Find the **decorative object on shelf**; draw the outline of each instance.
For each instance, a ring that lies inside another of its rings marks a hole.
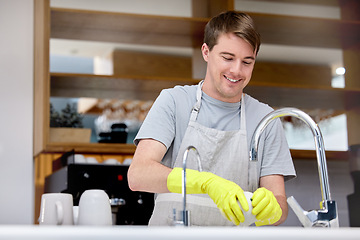
[[[131,120],[141,122],[144,120],[154,101],[147,101],[124,99],[108,99],[86,98],[79,98],[78,103],[78,112],[85,114],[97,114],[106,115],[112,119],[119,119]],[[127,122],[126,123],[127,125],[131,125]]]
[[[83,116],[77,112],[76,106],[74,105],[67,104],[65,108],[61,110],[61,113],[57,112],[54,108],[52,104],[50,102],[50,127],[60,127],[79,128],[83,128],[82,119],[83,121]]]
[[[91,133],[91,129],[83,128],[82,120],[83,116],[77,112],[76,107],[73,105],[67,104],[65,108],[61,110],[61,113],[57,112],[54,108],[50,102],[50,142],[90,142]]]
[[[128,134],[135,134],[139,129],[141,125],[152,105],[153,101],[125,100],[119,99],[99,99],[91,102],[96,103],[90,107],[93,109],[98,109],[95,111],[101,112],[101,115],[95,119],[95,127],[96,133],[98,137],[98,142],[103,143],[126,143]]]
[[[123,123],[115,123],[111,125],[111,131],[109,132],[100,132],[98,135],[98,142],[101,143],[125,143],[127,142],[128,130],[127,125]]]

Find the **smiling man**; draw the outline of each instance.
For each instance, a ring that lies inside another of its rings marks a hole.
[[[252,214],[256,216],[256,226],[281,224],[286,218],[288,210],[285,191],[284,181],[296,176],[289,150],[280,121],[274,121],[265,130],[260,140],[258,165],[255,170],[259,186],[251,186],[252,181],[248,172],[254,166],[249,164],[249,143],[256,127],[263,117],[274,109],[244,93],[244,89],[250,81],[260,44],[260,35],[256,32],[252,19],[246,14],[233,11],[229,11],[212,18],[206,26],[202,54],[207,64],[206,76],[198,85],[188,86],[177,86],[171,89],[163,90],[153,105],[135,139],[137,147],[128,174],[129,185],[132,190],[154,192],[156,196],[154,209],[149,225],[174,225],[173,209],[182,210],[182,171],[181,167],[184,153],[189,146],[194,146],[199,154],[203,171],[199,172],[194,156],[189,157],[187,175],[187,208],[190,212],[190,224],[197,226],[234,226],[245,222],[244,211],[250,210],[244,191],[257,190],[253,193],[251,202]]]
[[[202,89],[208,95],[216,99],[226,102],[239,102],[242,96],[243,90],[250,80],[254,66],[256,54],[252,46],[247,42],[233,33],[223,33],[218,38],[217,44],[211,48],[205,43],[203,44],[202,49],[203,58],[208,64],[205,80]]]

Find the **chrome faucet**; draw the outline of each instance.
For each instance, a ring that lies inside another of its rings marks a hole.
[[[316,151],[318,170],[319,175],[322,199],[321,204],[321,209],[317,210],[304,211],[292,195],[286,200],[295,213],[304,227],[339,227],[339,226],[336,202],[331,199],[327,168],[323,138],[320,130],[318,126],[309,115],[298,109],[294,108],[283,108],[274,111],[265,116],[258,125],[252,137],[250,144],[250,162],[257,162],[258,148],[259,140],[263,130],[267,127],[270,122],[279,117],[290,116],[300,119],[310,128],[313,133]],[[255,174],[250,172],[249,174]]]
[[[186,208],[186,169],[187,161],[189,153],[190,150],[194,150],[196,154],[198,166],[198,170],[201,172],[202,171],[202,167],[201,163],[200,156],[197,150],[194,146],[189,146],[185,151],[183,157],[183,161],[182,180],[182,191],[183,205],[183,209],[184,210],[180,211],[181,215],[181,220],[177,220],[176,218],[177,214],[176,209],[173,209],[174,219],[174,225],[189,226],[190,226],[190,213]]]

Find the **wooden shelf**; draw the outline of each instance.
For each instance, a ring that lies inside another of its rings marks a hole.
[[[134,144],[118,144],[114,143],[110,144],[102,143],[48,143],[44,152],[45,153],[62,153],[73,150],[77,153],[88,154],[110,154],[133,155],[136,148]],[[293,159],[307,159],[311,160],[316,159],[316,154],[315,150],[298,150],[290,149]],[[348,160],[349,156],[348,151],[326,151],[326,156],[327,160]]]
[[[209,19],[205,18],[174,17],[137,14],[119,13],[97,11],[51,8],[51,38],[98,41],[153,45],[188,47],[197,47],[202,44],[204,27]],[[357,43],[360,36],[360,22],[306,17],[300,17],[280,15],[256,13],[249,13],[253,18],[262,37],[262,42],[270,44],[329,48],[342,48],[345,46],[350,46]]]
[[[276,84],[255,82],[250,84],[246,87],[245,92],[253,96],[259,100],[267,103],[273,107],[295,107],[303,109],[324,109],[322,110],[330,109],[338,111],[344,111],[350,107],[358,105],[360,101],[360,89],[353,89],[335,88],[323,86],[313,86],[290,84]]]
[[[88,97],[97,98],[141,100],[154,100],[159,94],[162,89],[169,88],[177,85],[192,84],[196,84],[199,80],[183,78],[152,77],[138,76],[118,76],[100,75],[78,74],[51,73],[51,96],[74,97]]]
[[[291,155],[293,159],[307,159],[312,160],[316,159],[316,154],[315,150],[306,150],[290,149]],[[349,158],[349,152],[347,151],[325,151],[326,159],[327,160],[340,160],[347,161]]]
[[[110,99],[149,100],[154,100],[159,94],[162,89],[169,88],[179,84],[181,85],[188,84],[194,84],[199,83],[200,79],[175,78],[132,76],[113,76],[99,75],[51,73],[51,96],[74,97],[87,97],[103,99]],[[336,111],[343,111],[353,105],[357,105],[360,101],[360,89],[342,89],[323,86],[319,87],[302,85],[288,84],[279,84],[255,82],[250,82],[244,91],[261,101],[268,103],[271,107],[285,107],[284,102],[289,106],[305,109],[332,109]]]
[[[300,150],[290,149],[292,157],[295,160],[299,160],[303,159],[305,160],[307,159],[311,160],[315,160],[316,158],[316,154],[315,150]],[[347,151],[325,151],[326,159],[329,160],[333,161],[334,160],[347,161],[349,158],[349,152]]]
[[[51,8],[51,38],[55,38],[98,41],[105,42],[114,42],[138,44],[170,46],[190,47],[201,44],[203,36],[203,30],[208,19],[200,18],[173,17],[136,14],[119,13],[69,9]]]
[[[46,145],[46,150],[45,148],[44,153],[61,153],[73,150],[78,153],[90,153],[109,154],[113,154],[130,155],[134,154],[136,146],[132,144],[118,144],[114,143],[110,144],[106,143],[66,143],[60,142],[62,143],[51,142]]]
[[[350,46],[357,43],[359,41],[360,33],[360,22],[338,20],[334,19],[329,19],[305,17],[288,16],[271,14],[249,13],[255,22],[262,39],[263,43],[282,45],[304,46],[309,47],[334,48],[340,49],[346,46]]]

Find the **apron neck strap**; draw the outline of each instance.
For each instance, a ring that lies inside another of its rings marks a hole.
[[[202,86],[204,81],[203,79],[202,81],[200,81],[197,87],[196,96],[196,102],[192,109],[190,119],[190,121],[196,121],[198,113],[200,109],[201,103],[202,90]]]
[[[190,120],[192,121],[196,121],[200,109],[201,103],[202,91],[202,87],[204,80],[201,80],[198,85],[197,87],[196,96],[196,102],[193,107],[191,113]],[[243,94],[241,100],[241,108],[240,125],[240,129],[246,129],[245,107],[245,94]]]
[[[246,128],[246,124],[245,109],[245,94],[242,94],[241,102],[241,106],[240,121],[240,129],[245,130]]]

